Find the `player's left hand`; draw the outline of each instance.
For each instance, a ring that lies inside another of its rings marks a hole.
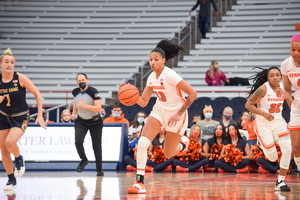
[[[42,116],[37,116],[35,123],[36,125],[38,123],[42,128],[46,129],[46,127],[47,125]]]
[[[178,121],[179,120],[181,115],[178,113],[174,114],[168,121],[168,126],[173,127],[171,126],[175,126]]]
[[[284,92],[283,89],[279,87],[279,88],[276,89],[276,93],[277,97],[283,97]]]

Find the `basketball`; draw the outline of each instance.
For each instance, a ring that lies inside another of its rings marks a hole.
[[[135,104],[139,98],[140,94],[139,95],[139,91],[136,86],[129,84],[127,84],[123,86],[119,89],[118,96],[119,100],[123,105],[127,106],[131,106]]]

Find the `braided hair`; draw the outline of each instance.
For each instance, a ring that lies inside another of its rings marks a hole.
[[[261,70],[260,72],[255,72],[257,73],[249,78],[251,80],[253,80],[253,85],[250,90],[249,94],[248,98],[249,97],[262,85],[266,82],[268,81],[268,76],[269,72],[273,69],[277,69],[280,73],[280,69],[278,67],[274,66],[271,67],[267,69],[266,69],[259,67],[252,68],[255,69],[257,68]]]
[[[161,40],[157,45],[151,52],[151,53],[154,52],[160,53],[162,56],[162,57],[166,59],[166,61],[174,57],[179,55],[180,53],[184,52],[184,48],[168,40]]]

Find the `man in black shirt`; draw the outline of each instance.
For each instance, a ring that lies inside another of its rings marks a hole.
[[[73,112],[71,118],[73,120],[75,120],[75,142],[76,148],[81,160],[77,168],[77,172],[82,172],[87,164],[88,164],[88,160],[85,154],[83,143],[88,130],[89,130],[91,135],[93,148],[96,161],[97,176],[103,176],[102,165],[102,146],[101,146],[103,122],[99,114],[102,107],[99,92],[94,88],[89,86],[87,77],[85,73],[81,73],[77,75],[77,82],[80,87],[73,89],[72,93],[74,97],[73,104]]]

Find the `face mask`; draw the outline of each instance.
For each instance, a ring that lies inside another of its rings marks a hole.
[[[255,120],[255,115],[252,115],[251,118],[253,120]]]
[[[80,85],[79,86],[82,90],[86,88],[86,82],[82,82],[78,84]]]
[[[218,64],[214,64],[216,65],[213,67],[217,69],[218,68]]]
[[[210,119],[212,118],[212,113],[205,113],[204,117],[205,115],[205,118]]]
[[[222,130],[216,130],[215,133],[216,136],[218,137],[222,136],[223,132]]]
[[[144,122],[144,118],[137,118],[137,122],[140,124],[142,124]]]
[[[200,131],[196,130],[193,130],[192,133],[193,138],[194,137],[198,137],[200,135]]]
[[[231,130],[230,132],[229,130],[229,134],[233,139],[236,135],[236,130]]]
[[[120,116],[120,114],[113,114],[115,113],[112,114],[114,118],[119,118]]]
[[[229,115],[224,115],[224,117],[227,121],[228,120],[233,116]]]

